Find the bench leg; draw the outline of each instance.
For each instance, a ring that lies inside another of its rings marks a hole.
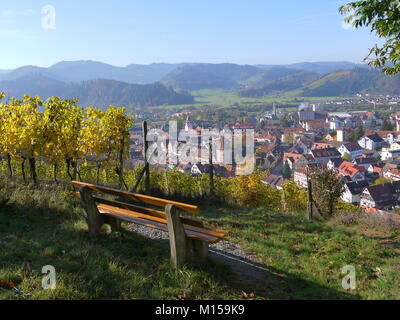
[[[95,202],[92,197],[92,191],[86,186],[82,186],[79,191],[81,195],[81,199],[85,210],[87,214],[86,221],[87,221],[89,233],[91,237],[97,237],[100,235],[100,231],[101,227],[104,223],[103,219],[100,215]]]
[[[174,268],[179,268],[186,264],[188,256],[189,256],[188,251],[190,251],[190,246],[188,243],[185,231],[175,207],[169,204],[165,208],[165,212],[167,217],[169,238],[170,244],[171,262]]]
[[[192,239],[191,239],[194,257],[196,261],[197,262],[201,265],[205,265],[207,262],[208,254],[208,250],[209,244],[206,242],[198,240]]]
[[[104,219],[104,223],[110,225],[111,229],[113,232],[117,232],[121,231],[121,220],[118,219],[113,217],[107,216],[102,219]]]

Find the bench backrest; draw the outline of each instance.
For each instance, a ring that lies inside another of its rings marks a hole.
[[[168,204],[172,204],[177,208],[182,211],[194,214],[199,214],[200,212],[199,207],[192,205],[168,200],[135,193],[131,193],[129,192],[96,185],[76,181],[72,181],[73,186],[78,190],[84,186],[95,192],[97,192],[120,197],[139,202],[152,205],[164,207]]]

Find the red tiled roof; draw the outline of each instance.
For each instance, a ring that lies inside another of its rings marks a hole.
[[[353,177],[357,174],[365,171],[365,168],[361,167],[359,167],[351,162],[345,161],[339,166],[338,171],[344,176],[348,176],[352,178]]]

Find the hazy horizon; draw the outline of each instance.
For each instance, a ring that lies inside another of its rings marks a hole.
[[[86,60],[87,59],[78,59],[80,60],[59,61],[55,63],[48,65],[37,65],[29,64],[17,66],[16,68],[4,69],[0,68],[1,71],[12,71],[24,67],[30,67],[49,68],[60,63],[64,63],[91,62],[105,64],[115,67],[121,68],[125,68],[131,65],[147,66],[161,64],[173,65],[178,64],[233,64],[243,66],[256,66],[261,65],[282,66],[287,66],[306,63],[349,63],[360,64],[362,65],[366,63],[341,60],[333,61],[300,61],[292,63],[284,64],[258,63],[260,64],[241,64],[233,62],[226,62],[214,63],[198,61],[184,62],[155,62],[143,64],[137,63],[130,63],[126,65],[117,65],[108,63],[103,61],[99,61],[90,59]]]

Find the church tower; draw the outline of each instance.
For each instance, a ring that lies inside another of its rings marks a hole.
[[[192,130],[193,130],[193,124],[191,120],[190,122],[189,115],[188,113],[187,116],[185,123],[185,131],[188,132]]]

